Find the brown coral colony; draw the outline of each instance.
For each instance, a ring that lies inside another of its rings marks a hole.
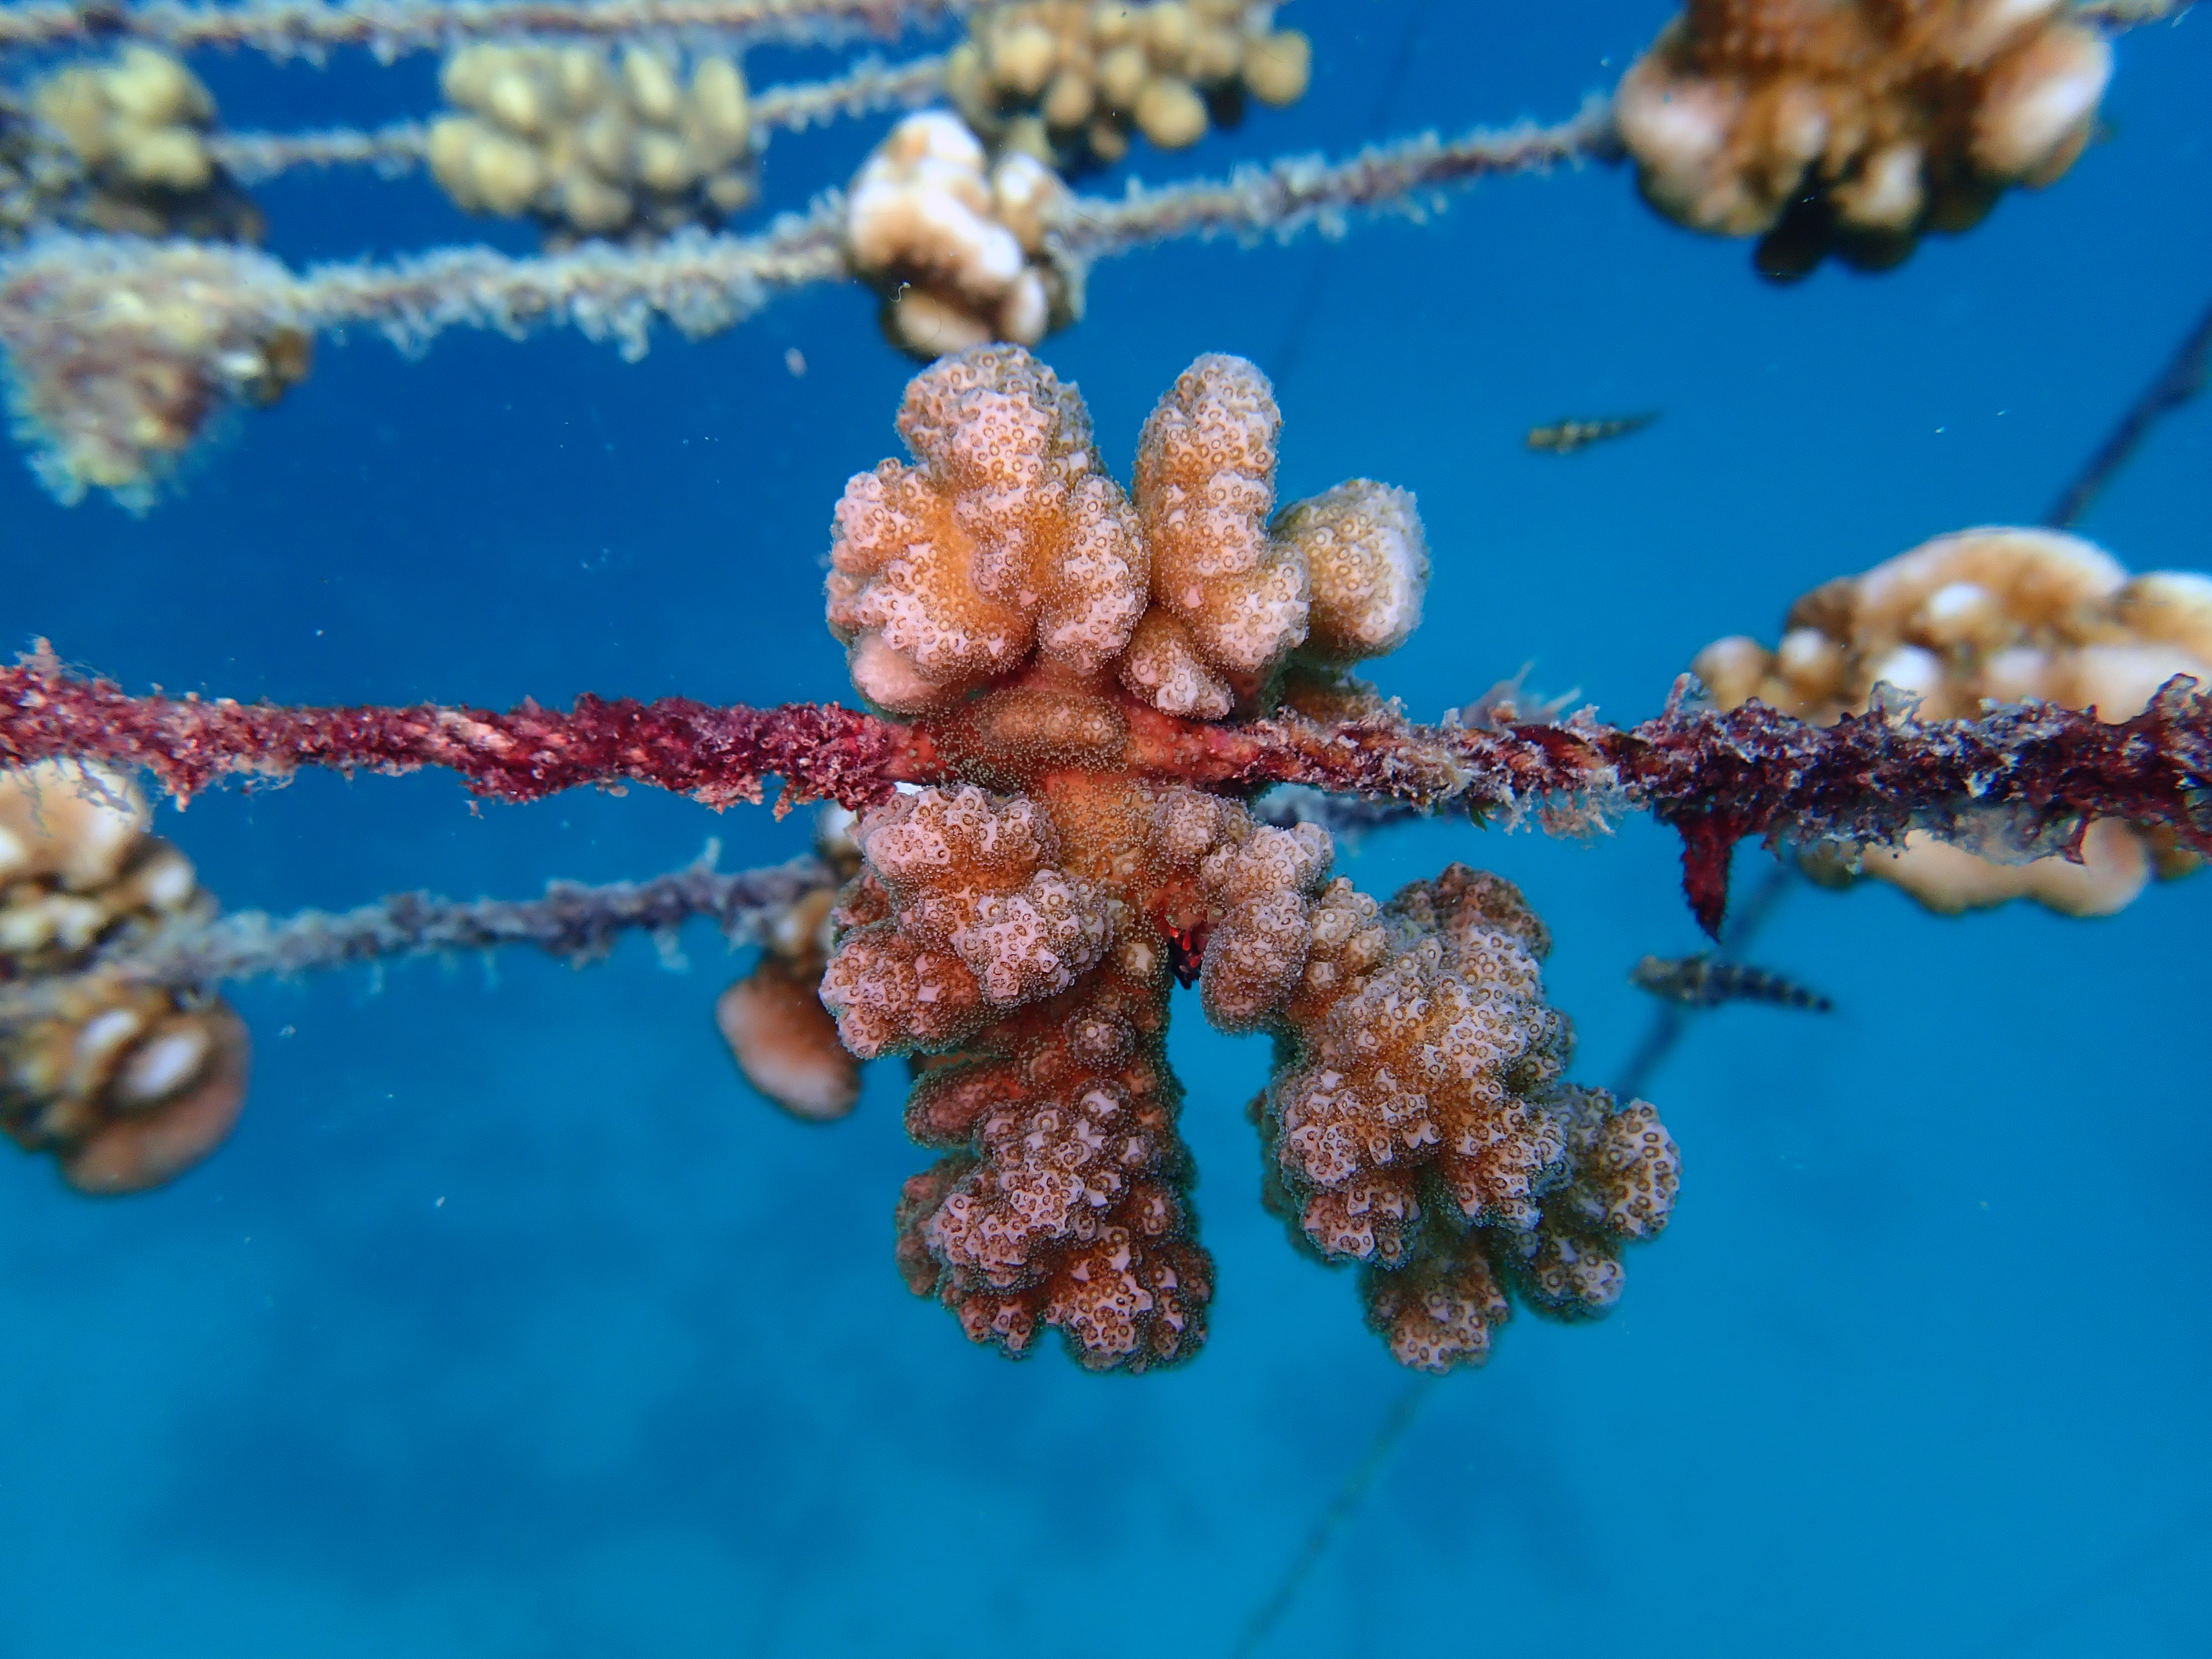
[[[861,693],[879,708],[912,719],[961,781],[905,792],[860,822],[863,869],[842,896],[822,996],[854,1054],[919,1055],[908,1130],[945,1157],[908,1183],[898,1209],[899,1259],[911,1286],[953,1309],[970,1337],[1020,1355],[1052,1328],[1087,1368],[1137,1370],[1188,1358],[1202,1342],[1213,1276],[1188,1196],[1192,1170],[1164,1048],[1170,982],[1194,975],[1214,1024],[1277,1038],[1279,1075],[1259,1109],[1272,1196],[1316,1254],[1366,1265],[1370,1317],[1404,1363],[1438,1370],[1484,1358],[1509,1286],[1545,1310],[1597,1312],[1619,1292],[1619,1244],[1659,1231],[1674,1193],[1674,1152],[1650,1109],[1563,1087],[1568,1027],[1541,998],[1542,927],[1510,884],[1456,866],[1382,908],[1338,878],[1324,830],[1261,827],[1239,802],[1133,768],[1131,732],[1167,717],[1211,721],[1270,710],[1288,697],[1373,700],[1343,669],[1395,647],[1418,622],[1428,558],[1410,495],[1360,480],[1271,514],[1279,416],[1264,376],[1241,359],[1203,357],[1180,378],[1144,428],[1131,495],[1103,471],[1080,398],[1020,348],[981,348],[941,362],[911,383],[898,424],[915,459],[854,477],[837,512],[827,613]]]
[[[244,1099],[248,1046],[244,1024],[224,1002],[141,984],[99,970],[94,960],[100,947],[212,912],[189,862],[170,844],[146,834],[147,805],[125,775],[96,767],[48,762],[0,774],[0,984],[46,979],[62,986],[62,994],[40,1018],[10,1023],[0,1033],[0,1128],[27,1149],[52,1153],[71,1186],[96,1194],[136,1191],[165,1183],[205,1157],[228,1135]]]
[[[1922,234],[1966,230],[1984,216],[2008,186],[2049,185],[2071,167],[2090,137],[2112,64],[2109,43],[2060,0],[1692,0],[1624,79],[1615,100],[1616,123],[1646,197],[1665,215],[1690,228],[1725,235],[1759,235],[1755,260],[1763,275],[1784,282],[1805,276],[1831,254],[1862,269],[1885,269],[1908,257]]]

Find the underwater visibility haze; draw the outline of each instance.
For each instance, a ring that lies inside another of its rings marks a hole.
[[[364,35],[289,55],[266,3],[106,15],[0,0],[0,335],[19,447],[0,460],[0,759],[262,757],[149,820],[0,775],[0,1655],[2195,1654],[2211,1649],[2203,707],[2168,671],[2212,664],[2212,21],[2184,7],[1960,0],[1193,0],[1188,7],[709,2],[687,33],[611,1],[546,7],[555,50],[396,4]],[[809,854],[814,805],[777,813],[744,786],[776,770],[864,811],[783,885],[684,888],[654,926],[483,949],[485,915],[388,906],[350,946],[279,962],[140,837],[166,838],[227,913],[754,871]],[[1759,805],[1791,770],[1872,797],[1936,775],[1802,747],[1885,721],[1933,755],[1931,721],[2039,741],[1983,860],[1923,837],[1900,856]],[[866,712],[763,728],[764,761],[675,756],[691,715],[528,788],[586,696]],[[217,712],[118,699],[26,747],[96,673],[133,697],[522,711],[526,753],[459,716],[332,739],[350,771]],[[257,971],[176,969],[113,992],[94,969],[230,925]],[[1698,824],[1733,824],[1733,921],[1707,938],[1728,866],[1689,860]],[[2166,376],[2095,489],[2048,521],[2121,422]],[[97,818],[89,864],[9,849]]]

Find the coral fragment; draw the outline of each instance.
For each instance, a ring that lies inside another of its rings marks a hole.
[[[91,1194],[125,1194],[167,1183],[198,1163],[227,1137],[244,1103],[248,1041],[241,1021],[221,1000],[132,980],[100,967],[98,957],[169,925],[204,920],[213,908],[181,854],[147,832],[147,805],[125,777],[103,769],[48,762],[0,775],[0,981],[40,983],[52,991],[32,1012],[0,1017],[0,1129],[28,1150],[52,1154],[70,1186]]]
[[[2010,185],[2043,186],[2063,174],[2087,144],[2112,65],[2109,44],[2059,0],[1692,0],[1622,80],[1614,117],[1647,199],[1675,222],[1716,234],[1761,236],[1754,258],[1762,274],[1784,282],[1804,276],[1832,254],[1863,269],[1886,269],[1907,257],[1922,234],[1970,228]]]

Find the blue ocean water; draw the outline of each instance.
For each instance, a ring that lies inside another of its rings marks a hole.
[[[1172,1036],[1220,1285],[1208,1351],[1190,1368],[1130,1381],[977,1351],[891,1267],[891,1202],[927,1156],[903,1140],[897,1066],[875,1066],[858,1114],[826,1129],[787,1121],[738,1082],[708,1016],[737,960],[702,927],[674,974],[640,940],[582,972],[519,955],[240,988],[257,1048],[248,1114],[229,1146],[170,1190],[118,1202],[70,1197],[43,1161],[0,1158],[0,1655],[1227,1655],[1407,1385],[1360,1322],[1350,1279],[1294,1256],[1261,1208],[1245,1103],[1266,1076],[1265,1043],[1212,1034],[1186,1000]],[[1939,921],[1886,890],[1792,895],[1759,955],[1837,997],[1832,1018],[1733,1007],[1700,1024],[1651,1088],[1684,1152],[1681,1201],[1609,1321],[1571,1329],[1516,1318],[1490,1366],[1436,1388],[1261,1652],[2192,1654],[2212,1650],[2212,1446],[2205,1425],[2203,960],[2212,877],[2089,923],[2024,908]],[[1793,595],[1954,527],[2036,519],[2212,297],[2212,23],[2189,18],[2125,36],[2102,141],[2065,179],[1887,275],[1761,285],[1743,247],[1673,230],[1607,168],[1486,185],[1429,219],[1359,224],[1343,241],[1170,246],[1100,267],[1085,319],[1042,351],[1084,391],[1117,471],[1156,396],[1198,352],[1242,352],[1277,378],[1286,499],[1364,474],[1417,492],[1437,561],[1425,627],[1376,678],[1427,718],[1519,668],[1626,722],[1650,714],[1698,647],[1727,631],[1772,635]],[[251,416],[149,517],[50,502],[21,467],[0,464],[0,620],[127,684],[295,702],[568,701],[583,691],[765,702],[847,693],[818,599],[830,511],[846,477],[896,448],[890,421],[910,366],[881,343],[864,292],[827,289],[631,366],[570,333],[444,336],[415,362],[367,335],[331,345],[281,408]],[[635,791],[477,811],[451,779],[307,776],[272,793],[219,792],[161,820],[232,907],[345,907],[400,888],[507,895],[674,868],[719,837],[726,868],[791,856],[806,826]],[[1538,9],[1410,0],[1301,0],[1319,70],[1306,101],[1135,169],[1151,180],[1419,129],[1566,114],[1657,32],[1664,0],[1586,0]],[[1589,847],[1437,823],[1372,836],[1340,866],[1378,894],[1457,857],[1522,882],[1559,937],[1547,982],[1583,1035],[1579,1075],[1610,1078],[1650,1018],[1628,964],[1695,945],[1669,836],[1640,820]],[[2083,526],[2133,568],[2212,565],[2212,403],[2167,421]],[[485,237],[420,182],[325,175],[262,186],[273,252],[295,263]],[[431,106],[434,65],[286,67],[214,56],[198,64],[240,126],[378,120]],[[890,117],[777,137],[766,161],[771,207],[847,176]],[[1521,448],[1533,422],[1658,408],[1651,431],[1564,461]],[[748,64],[756,84],[826,70],[828,52],[764,48]]]

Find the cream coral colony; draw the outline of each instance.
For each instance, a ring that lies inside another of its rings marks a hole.
[[[1087,1369],[1139,1370],[1189,1358],[1203,1342],[1214,1275],[1189,1198],[1193,1171],[1164,1042],[1173,980],[1194,971],[1206,1016],[1221,1030],[1273,1036],[1274,1075],[1249,1112],[1263,1142],[1265,1199],[1302,1249],[1358,1268],[1368,1320],[1401,1363],[1434,1371],[1482,1361],[1514,1296],[1546,1314],[1595,1316],[1620,1295],[1621,1247],[1662,1230],[1677,1187],[1678,1154],[1652,1108],[1565,1084],[1571,1029],[1542,997],[1547,931],[1510,884],[1456,865],[1382,904],[1331,875],[1328,834],[1259,826],[1240,801],[1135,764],[1172,719],[1213,722],[1283,708],[1340,717],[1381,704],[1346,669],[1399,646],[1419,621],[1428,560],[1411,495],[1363,479],[1271,514],[1279,416],[1265,377],[1241,359],[1202,357],[1165,396],[1143,429],[1131,492],[1104,473],[1077,392],[1018,347],[986,347],[941,361],[910,384],[898,421],[915,464],[890,461],[852,480],[836,514],[827,617],[869,702],[918,724],[948,760],[953,782],[901,793],[859,823],[862,868],[841,896],[822,996],[854,1054],[915,1056],[908,1132],[943,1156],[907,1184],[897,1209],[898,1260],[911,1287],[951,1309],[972,1340],[1024,1355],[1049,1327]]]

